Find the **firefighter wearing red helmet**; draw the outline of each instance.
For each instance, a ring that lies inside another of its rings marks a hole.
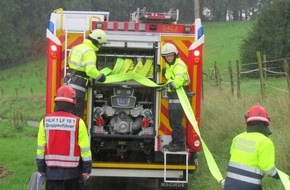
[[[45,116],[40,122],[37,141],[37,147],[36,160],[39,172],[47,177],[46,186],[46,190],[78,190],[84,188],[84,180],[88,179],[91,172],[91,155],[89,139],[86,126],[82,119],[72,114],[76,100],[76,94],[74,89],[69,86],[65,85],[58,89],[54,100],[55,102],[54,113]]]
[[[104,43],[105,44],[107,41],[107,36],[105,32],[101,29],[97,29],[92,31],[89,35],[87,39],[86,39],[80,44],[73,47],[70,52],[68,58],[69,71],[68,71],[66,77],[65,75],[64,83],[67,84],[76,90],[76,103],[75,107],[74,114],[82,118],[83,118],[84,114],[85,100],[87,90],[90,82],[89,79],[91,78],[96,80],[100,82],[104,82],[106,80],[106,76],[98,70],[96,66],[97,58],[96,52],[98,52]]]
[[[172,152],[179,151],[185,151],[185,143],[184,130],[182,125],[182,121],[184,114],[183,109],[180,102],[177,94],[175,89],[184,88],[188,92],[188,85],[190,80],[186,64],[183,62],[179,56],[178,51],[175,45],[171,43],[166,43],[161,49],[161,54],[164,59],[167,65],[162,69],[162,73],[167,80],[173,80],[168,86],[168,102],[169,122],[172,129],[172,140],[169,144],[162,147]]]
[[[265,176],[269,176],[279,180],[279,176],[275,165],[275,150],[273,142],[268,137],[271,133],[269,126],[270,119],[267,110],[263,106],[259,105],[254,106],[250,107],[245,115],[245,120],[247,127],[247,131],[238,135],[233,139],[230,152],[230,160],[227,171],[226,179],[221,181],[221,185],[223,186],[225,190],[262,190],[262,178]]]

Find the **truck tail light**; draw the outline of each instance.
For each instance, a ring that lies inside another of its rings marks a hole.
[[[201,59],[201,47],[199,47],[193,51],[193,63],[196,64],[200,63]]]
[[[102,117],[98,117],[96,120],[96,122],[95,122],[98,127],[100,127],[104,126],[104,122],[105,123],[103,118]]]
[[[51,49],[52,52],[56,52],[57,50],[57,49],[56,45],[51,45],[50,49]]]
[[[195,57],[200,56],[200,51],[198,49],[194,51],[194,56],[197,56]]]
[[[194,131],[190,130],[192,131],[187,131],[187,142],[188,148],[194,151],[194,152],[198,152],[200,151],[202,147],[201,142],[199,136],[194,132],[196,131]]]
[[[148,128],[150,125],[150,120],[147,118],[143,118],[142,121],[142,127]]]
[[[51,45],[50,48],[50,54],[51,58],[55,59],[57,56],[57,46],[55,45]]]

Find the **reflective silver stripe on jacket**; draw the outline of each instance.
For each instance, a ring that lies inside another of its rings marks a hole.
[[[91,65],[96,65],[96,63],[94,62],[88,62],[87,61],[86,66]]]
[[[51,155],[46,155],[45,158],[48,159],[58,160],[71,161],[79,161],[79,157],[77,156],[70,156],[72,155],[68,156],[56,155],[49,154]]]
[[[171,103],[180,103],[180,100],[178,99],[169,99],[168,102]]]
[[[37,150],[42,150],[40,151],[44,150],[44,146],[37,146]]]
[[[261,180],[259,179],[249,177],[237,174],[231,172],[227,172],[227,177],[241,181],[243,181],[249,183],[260,185],[261,185]]]
[[[256,168],[250,167],[236,163],[232,162],[231,163],[230,161],[229,166],[240,169],[246,171],[253,173],[258,174],[262,176],[263,174],[264,173],[260,170]]]
[[[245,182],[254,184],[261,185],[261,179],[263,175],[263,172],[260,170],[259,169],[247,166],[232,162],[230,162],[229,165],[229,167],[239,169],[241,173],[238,172],[238,171],[234,173],[230,171],[227,172],[227,177],[230,178]],[[252,173],[254,177],[243,175],[243,171],[246,172]],[[229,168],[228,170],[230,170]]]
[[[272,177],[276,175],[277,174],[277,170],[276,167],[275,167],[271,169],[266,171],[262,171],[264,172],[264,175],[268,175]]]
[[[73,84],[69,83],[68,86],[72,87],[74,89],[79,90],[86,93],[87,91],[87,89],[83,87]]]
[[[78,67],[81,68],[85,68],[85,65],[82,65],[83,60],[83,56],[87,53],[93,50],[89,49],[87,50],[83,52],[82,51],[82,56],[79,62],[71,61],[71,59],[68,60],[70,60],[70,64],[74,64],[73,65]],[[72,48],[71,52],[74,53],[72,52],[73,50]],[[71,55],[70,53],[69,58]]]
[[[86,157],[82,157],[82,160],[85,161],[91,161],[92,159],[92,157],[90,156]]]
[[[78,166],[79,165],[79,161],[72,162],[70,161],[71,162],[56,161],[46,160],[46,164],[49,166],[56,167],[66,167],[73,168]]]
[[[36,158],[39,159],[44,159],[44,155],[37,155]]]
[[[184,78],[187,83],[191,82],[190,81],[190,78],[188,74],[188,73],[187,71],[185,77],[183,73],[179,74],[181,73],[177,73],[174,75],[178,76],[178,75]],[[178,63],[174,65],[174,67],[178,66],[182,66],[183,67],[187,70],[187,69],[186,65],[181,63]]]

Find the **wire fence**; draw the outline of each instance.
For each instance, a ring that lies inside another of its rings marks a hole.
[[[262,61],[260,52],[257,52],[257,56],[258,62],[245,64],[240,64],[238,60],[235,62],[235,71],[231,62],[228,63],[228,70],[222,72],[221,73],[215,62],[214,67],[209,69],[206,75],[207,80],[213,83],[222,91],[222,85],[224,86],[226,85],[231,87],[232,96],[235,90],[238,97],[242,96],[241,95],[241,84],[249,86],[255,86],[260,88],[261,94],[262,99],[265,99],[266,95],[265,89],[272,89],[279,92],[284,93],[288,93],[290,98],[290,67],[289,63],[290,58],[278,59],[274,60]],[[278,78],[280,82],[285,80],[285,85],[280,85],[273,81]],[[248,81],[245,83],[242,81]]]

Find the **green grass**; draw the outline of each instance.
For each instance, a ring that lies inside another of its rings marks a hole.
[[[0,103],[1,107],[0,112],[0,118],[6,118],[10,119],[17,118],[21,118],[24,120],[39,120],[44,116],[45,110],[45,100],[46,74],[45,58],[41,58],[31,62],[12,68],[0,71]]]
[[[46,62],[45,58],[41,58],[22,65],[4,70],[0,71],[0,98],[7,97],[14,97],[21,96],[26,95],[24,96],[30,95],[31,97],[35,96],[44,95],[45,91],[46,77]]]
[[[228,62],[231,61],[235,65],[236,60],[240,60],[239,52],[240,53],[239,49],[242,39],[247,35],[251,28],[254,22],[223,22],[213,23],[203,23],[205,36],[204,53],[203,61],[204,63],[204,72],[207,72],[208,69],[213,67],[215,62],[218,66],[221,72],[227,71]]]
[[[259,95],[254,95],[248,94],[244,95],[240,98],[233,96],[228,92],[219,90],[208,83],[206,83],[204,97],[202,106],[201,123],[201,133],[205,142],[213,155],[223,175],[225,176],[227,165],[229,158],[229,150],[231,143],[233,137],[239,133],[245,131],[244,114],[249,106],[260,103],[267,108],[271,118],[271,122],[270,127],[273,133],[270,137],[273,141],[276,147],[276,166],[281,170],[288,173],[290,170],[289,162],[290,154],[289,148],[290,140],[290,134],[286,131],[290,130],[289,122],[290,123],[289,115],[290,113],[289,100],[287,95],[273,96],[268,97],[265,102],[260,102],[260,98]],[[203,156],[200,157],[200,166],[197,170],[195,180],[193,183],[193,189],[219,189],[219,187],[215,180],[211,175],[207,167],[206,162]],[[271,190],[284,189],[281,182],[272,179],[266,176],[263,180],[263,184],[264,190]]]
[[[22,127],[13,127],[13,123],[5,121],[0,121],[0,148],[1,152],[0,161],[0,166],[4,166],[5,171],[9,171],[9,175],[1,179],[0,180],[0,189],[5,190],[22,190],[27,188],[31,174],[37,170],[35,159],[36,145],[37,127],[30,127],[23,124],[22,123]]]

